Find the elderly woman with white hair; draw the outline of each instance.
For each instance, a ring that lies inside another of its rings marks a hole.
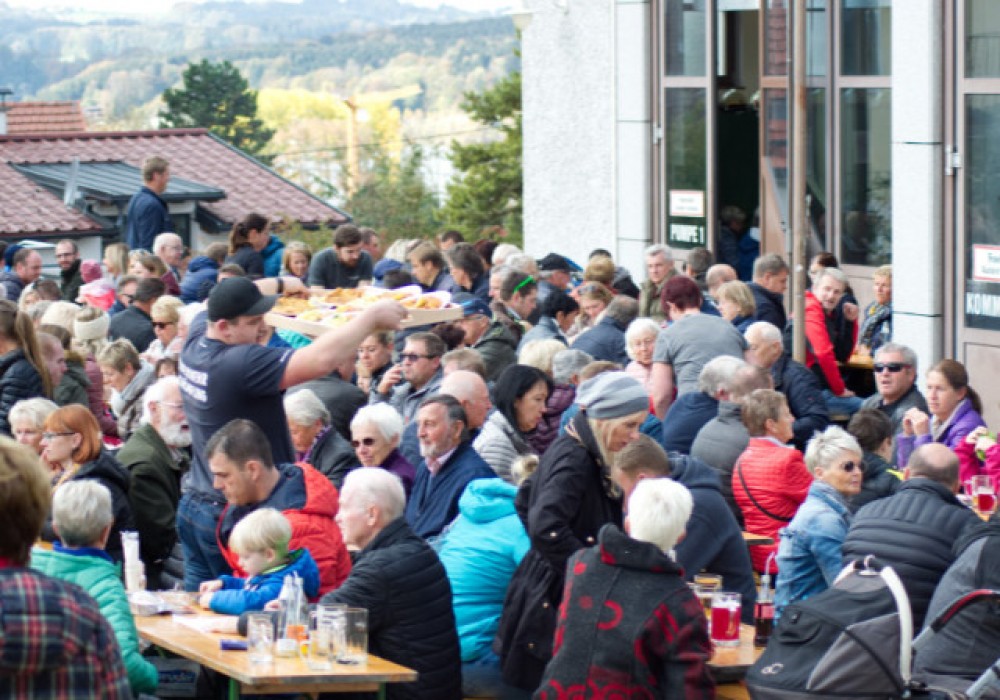
[[[379,467],[394,474],[400,478],[408,498],[415,476],[415,468],[400,452],[398,448],[404,427],[402,418],[398,412],[387,404],[382,403],[365,406],[358,410],[351,422],[352,445],[362,467]]]
[[[501,662],[505,682],[527,690],[537,688],[549,658],[568,558],[576,551],[594,544],[599,530],[607,523],[620,523],[622,516],[621,493],[611,479],[610,469],[615,455],[639,436],[639,429],[648,415],[649,398],[639,382],[620,371],[603,373],[583,383],[579,388],[576,401],[580,409],[542,458],[537,471],[522,484],[518,499],[532,546],[511,581],[498,632]]]
[[[17,402],[10,410],[8,418],[11,428],[11,433],[17,442],[28,447],[40,456],[44,448],[41,444],[45,421],[54,411],[58,409],[58,405],[46,398],[37,397]]]
[[[332,427],[330,413],[314,392],[308,389],[303,389],[286,395],[283,401],[287,421],[296,455],[297,461],[308,463],[325,475],[339,492],[345,477],[356,465],[351,445]]]
[[[114,522],[111,495],[107,487],[95,480],[85,479],[66,483],[54,492],[52,508],[53,526],[59,538],[51,550],[35,547],[31,555],[31,567],[50,576],[79,585],[96,600],[104,617],[108,620],[115,633],[133,693],[155,693],[158,682],[158,673],[155,667],[140,654],[138,636],[118,566],[104,550]]]
[[[805,453],[805,463],[814,478],[806,499],[786,528],[781,531],[777,557],[779,569],[775,595],[776,621],[788,603],[806,599],[829,588],[843,567],[842,547],[853,517],[847,501],[860,492],[863,479],[863,452],[856,439],[840,427],[831,426],[811,440]]]
[[[654,349],[661,326],[650,318],[637,318],[629,324],[625,334],[627,353],[631,361],[625,368],[626,373],[639,381],[649,394],[652,390],[650,379],[652,370]]]
[[[684,580],[683,572],[671,552],[683,534],[693,508],[692,496],[684,486],[666,477],[641,480],[628,501],[629,518],[624,531],[613,523],[602,527],[596,545],[576,553],[570,560],[568,570],[572,572],[566,586],[566,604],[555,634],[554,656],[534,697],[544,699],[564,697],[564,688],[586,688],[592,696],[687,698],[715,698],[714,687],[707,668],[712,651],[702,606]]]

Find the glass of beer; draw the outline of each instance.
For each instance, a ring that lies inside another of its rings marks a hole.
[[[695,592],[702,604],[707,617],[711,614],[712,600],[714,593],[722,590],[723,583],[723,579],[721,575],[705,573],[695,574],[693,581]]]

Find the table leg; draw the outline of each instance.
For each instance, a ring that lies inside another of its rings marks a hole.
[[[229,691],[228,696],[229,700],[240,700],[241,696],[241,692],[240,683],[235,679],[229,677]]]
[[[387,687],[385,683],[380,683],[378,690],[378,700],[386,700],[386,687]]]

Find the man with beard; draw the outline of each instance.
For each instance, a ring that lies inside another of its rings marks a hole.
[[[148,589],[155,590],[171,586],[160,585],[165,563],[176,543],[176,516],[180,493],[180,480],[188,465],[188,457],[184,449],[191,445],[191,434],[185,417],[177,376],[167,376],[154,383],[144,394],[142,425],[128,440],[117,455],[118,459],[131,473],[131,486],[129,496],[140,538],[141,554],[146,570]]]
[[[406,521],[417,535],[426,539],[436,537],[458,514],[458,501],[470,481],[481,478],[496,478],[496,474],[473,448],[469,437],[467,416],[459,401],[451,396],[439,394],[426,398],[420,405],[416,419],[422,460],[417,468],[414,484],[405,511]]]

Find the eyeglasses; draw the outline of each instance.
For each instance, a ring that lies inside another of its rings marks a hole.
[[[178,403],[169,402],[160,402],[160,405],[168,408],[177,409],[183,409],[184,407],[183,403],[178,402]]]
[[[431,359],[437,356],[429,355],[424,355],[413,353],[402,353],[398,356],[401,362],[415,362],[420,359]]]
[[[864,472],[864,467],[863,463],[859,462],[852,461],[848,461],[840,465],[840,467],[843,471],[847,473],[851,473],[857,468],[859,472]]]
[[[362,445],[366,447],[371,447],[376,443],[376,439],[371,437],[367,437],[360,440],[352,440],[351,443],[354,448],[357,448]]]
[[[912,365],[905,363],[891,362],[893,363],[875,363],[873,366],[873,371],[877,374],[887,370],[891,373],[897,373],[901,371],[905,368],[908,368]]]
[[[70,436],[76,434],[73,432],[60,432],[56,433],[48,432],[42,432],[42,440],[49,441],[57,437]]]
[[[163,329],[169,326],[175,325],[175,322],[167,322],[155,321],[151,323],[155,329]]]

